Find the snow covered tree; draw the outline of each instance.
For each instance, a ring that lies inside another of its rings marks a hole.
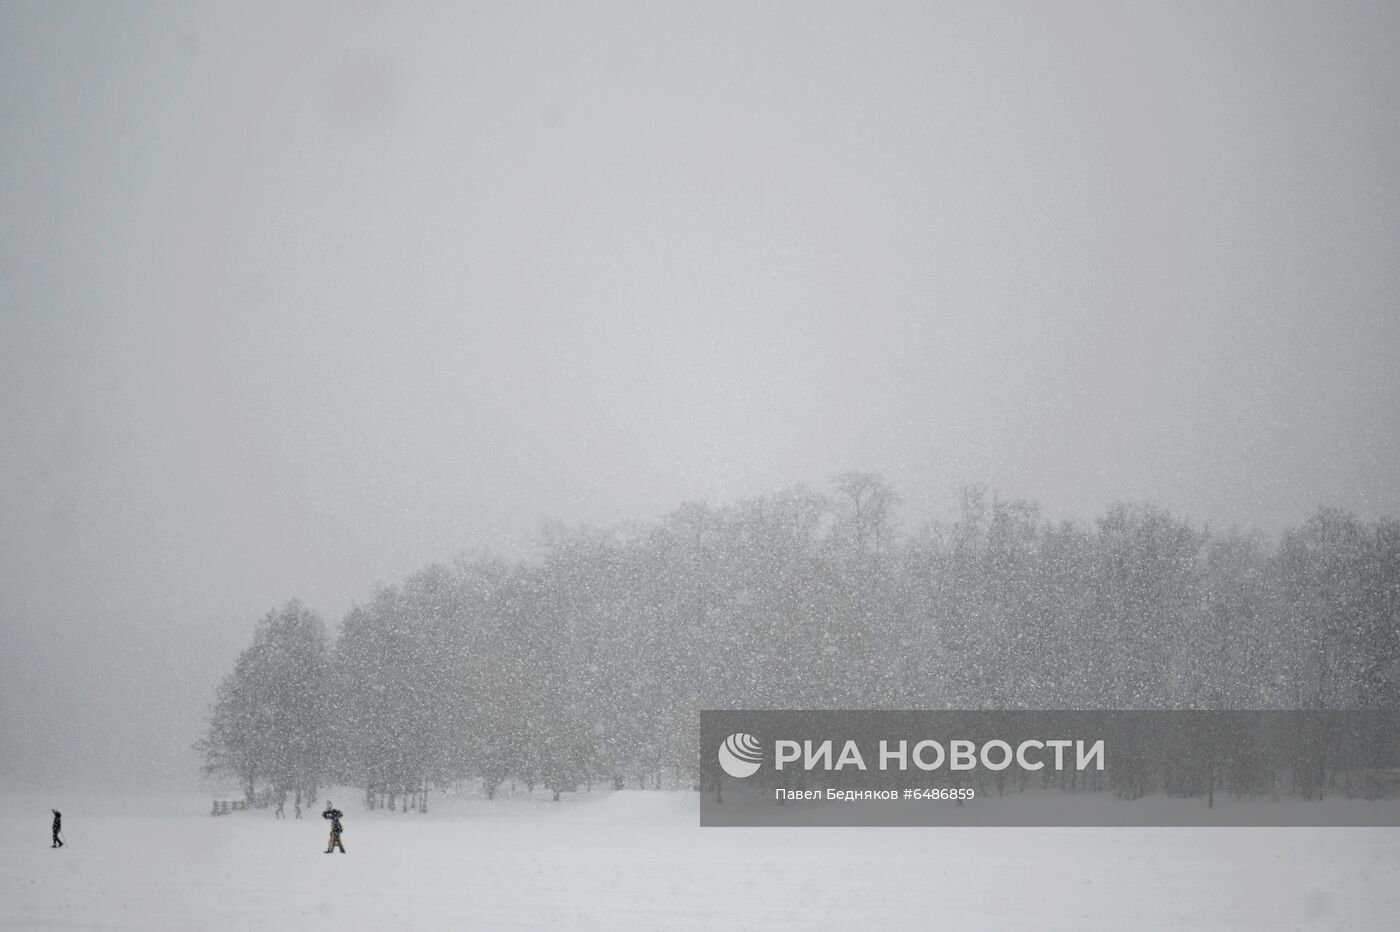
[[[325,686],[326,658],[326,631],[320,618],[293,599],[280,612],[270,611],[257,625],[253,644],[240,655],[233,671],[221,683],[211,712],[208,733],[199,746],[205,757],[205,772],[235,775],[251,803],[260,782],[275,794],[297,791],[314,795],[325,773],[327,748]]]
[[[1152,505],[1115,505],[1094,523],[1045,521],[1036,505],[969,488],[955,521],[900,533],[895,491],[873,474],[846,473],[823,495],[800,487],[722,507],[688,503],[653,524],[608,530],[547,526],[538,558],[511,564],[489,557],[422,569],[349,612],[329,661],[320,619],[295,602],[268,616],[217,691],[202,749],[207,770],[235,776],[250,799],[263,789],[312,791],[327,773],[365,788],[369,805],[424,806],[429,785],[480,777],[488,795],[512,778],[559,793],[600,779],[651,788],[664,770],[699,777],[694,739],[700,708],[952,708],[1051,709],[1394,708],[1400,701],[1400,522],[1368,522],[1325,508],[1274,545],[1259,536],[1216,535]],[[1123,785],[1131,794],[1170,784],[1174,792],[1260,791],[1280,764],[1238,735],[1199,762],[1182,760],[1168,776],[1144,750],[1143,769]],[[1328,731],[1291,749],[1301,792],[1321,792],[1328,777]]]

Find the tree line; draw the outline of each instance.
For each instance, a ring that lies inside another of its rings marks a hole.
[[[252,643],[219,685],[201,749],[206,772],[236,776],[250,800],[260,791],[310,793],[330,781],[364,788],[368,805],[424,806],[429,786],[480,778],[489,796],[507,779],[561,793],[593,780],[639,783],[668,770],[684,781],[697,776],[698,710],[705,708],[1040,709],[1400,709],[1400,520],[1369,521],[1327,508],[1276,538],[1209,530],[1150,505],[1118,504],[1091,523],[1047,521],[1034,504],[967,489],[955,520],[901,532],[896,492],[878,476],[848,472],[824,493],[801,487],[721,507],[689,503],[656,522],[625,528],[548,528],[536,558],[512,562],[486,556],[424,568],[349,611],[333,643],[321,617],[295,600],[259,621]]]

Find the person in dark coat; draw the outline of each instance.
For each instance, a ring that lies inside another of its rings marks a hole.
[[[339,819],[344,815],[340,810],[334,808],[332,803],[328,800],[326,809],[322,814],[323,818],[331,821],[330,839],[328,847],[324,853],[332,853],[332,849],[339,848],[341,854],[346,852],[341,840],[342,826]]]
[[[52,809],[53,816],[52,827],[52,841],[51,848],[63,847],[64,843],[60,838],[61,826],[61,814],[57,809]]]

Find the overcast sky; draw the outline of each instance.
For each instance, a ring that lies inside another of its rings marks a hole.
[[[960,485],[974,481],[1041,502],[1052,516],[1091,518],[1116,499],[1148,499],[1201,521],[1276,531],[1328,503],[1369,516],[1400,513],[1400,12],[1397,4],[724,4],[712,3],[408,4],[0,3],[0,779],[46,780],[92,766],[125,778],[169,767],[190,773],[205,702],[265,609],[298,595],[334,623],[355,600],[423,565],[481,545],[515,555],[544,517],[605,523],[654,517],[690,499],[721,503],[858,468],[884,473],[905,497],[905,516],[946,514]]]

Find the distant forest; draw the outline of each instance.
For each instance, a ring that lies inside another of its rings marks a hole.
[[[801,487],[723,507],[687,504],[656,523],[628,529],[550,529],[537,559],[512,563],[489,558],[426,567],[349,611],[333,644],[321,617],[295,600],[259,621],[252,643],[218,687],[201,750],[206,772],[236,777],[247,797],[310,794],[331,782],[365,788],[367,805],[422,805],[429,787],[480,778],[489,795],[508,779],[561,792],[598,779],[636,786],[666,770],[687,781],[697,774],[698,711],[705,708],[1100,709],[1335,709],[1400,707],[1400,520],[1369,521],[1327,508],[1277,538],[1212,532],[1150,505],[1116,505],[1092,523],[1046,521],[1034,504],[965,490],[957,520],[901,532],[896,491],[876,475],[847,473],[825,494]]]

